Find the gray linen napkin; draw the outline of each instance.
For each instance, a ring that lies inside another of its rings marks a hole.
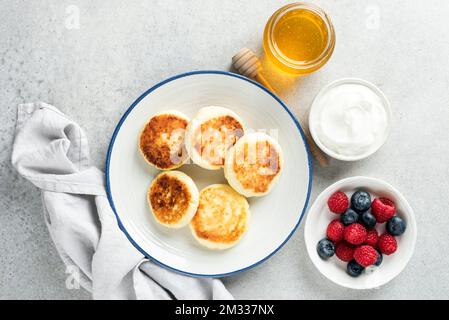
[[[119,228],[106,196],[104,173],[89,164],[88,142],[81,128],[53,106],[43,103],[19,104],[16,132],[12,155],[12,163],[21,176],[28,180],[41,190],[45,223],[60,255],[65,264],[76,270],[81,286],[90,291],[95,299],[232,299],[231,295],[219,279],[198,279],[177,274],[162,268],[145,258],[131,245]]]

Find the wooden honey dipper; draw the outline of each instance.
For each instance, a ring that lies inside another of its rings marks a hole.
[[[247,48],[242,48],[237,54],[232,57],[232,65],[236,71],[243,75],[247,77],[255,80],[260,83],[264,86],[269,90],[275,93],[274,89],[271,86],[266,79],[262,76],[262,68],[261,63],[258,57],[251,50]],[[328,159],[318,147],[313,140],[307,127],[301,125],[305,135],[311,152],[320,165],[324,167],[328,165]]]

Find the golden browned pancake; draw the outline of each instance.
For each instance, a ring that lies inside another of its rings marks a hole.
[[[196,213],[190,224],[193,236],[198,240],[200,244],[210,249],[226,249],[231,247],[238,243],[247,231],[250,218],[249,206],[247,200],[242,196],[233,190],[230,186],[223,184],[215,184],[207,187],[200,192],[199,205]]]
[[[231,110],[226,108],[215,106],[201,108],[197,114],[188,125],[186,135],[186,142],[187,150],[194,163],[206,169],[215,170],[223,167],[227,151],[244,133],[244,126],[238,115]]]
[[[142,130],[139,139],[139,148],[146,162],[154,166],[159,169],[166,170],[174,169],[180,167],[189,158],[185,148],[184,141],[185,131],[189,121],[187,117],[178,111],[170,110],[155,115],[151,117]]]
[[[165,226],[172,228],[179,228],[188,224],[194,215],[198,207],[199,195],[198,189],[192,179],[184,173],[179,171],[169,171],[161,173],[154,179],[149,188],[147,195],[147,199],[152,213],[157,222]]]
[[[241,138],[229,151],[227,155],[224,172],[229,184],[239,193],[247,197],[265,195],[272,189],[279,177],[283,168],[283,154],[280,145],[271,137],[263,133],[250,133]]]

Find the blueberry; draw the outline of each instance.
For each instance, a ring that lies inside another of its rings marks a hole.
[[[379,266],[380,266],[383,261],[383,257],[382,253],[378,250],[376,248],[376,250],[378,254],[377,260],[376,261],[374,265],[378,267]]]
[[[364,267],[359,264],[354,260],[352,260],[348,263],[347,268],[347,273],[352,277],[358,277],[363,272],[364,268]]]
[[[376,224],[376,219],[373,214],[369,211],[365,211],[361,216],[361,221],[364,225],[365,227],[369,228],[369,229],[374,227]]]
[[[351,199],[351,208],[357,212],[360,213],[367,211],[370,208],[371,204],[371,198],[369,193],[365,191],[361,190],[357,190],[352,196]]]
[[[358,213],[353,210],[349,208],[350,209],[347,209],[345,213],[342,214],[340,218],[343,224],[347,226],[358,221],[359,217]]]
[[[319,255],[322,259],[326,259],[331,257],[334,255],[335,251],[335,247],[332,241],[331,241],[327,239],[323,239],[319,241],[317,245],[317,251]]]
[[[399,236],[403,234],[405,232],[406,228],[406,222],[398,216],[394,216],[388,220],[386,226],[388,233],[394,236]]]

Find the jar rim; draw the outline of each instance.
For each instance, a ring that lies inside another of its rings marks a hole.
[[[310,69],[328,60],[333,52],[335,45],[335,31],[332,22],[324,11],[319,7],[313,4],[301,2],[296,2],[284,6],[277,10],[270,18],[266,26],[265,32],[268,39],[267,43],[270,51],[278,60],[288,67],[297,70],[303,70]],[[274,35],[273,35],[275,27],[281,18],[286,14],[297,9],[302,9],[310,11],[319,16],[325,25],[328,32],[327,33],[326,45],[320,55],[314,59],[306,62],[294,60],[286,56],[277,46],[274,41]]]

